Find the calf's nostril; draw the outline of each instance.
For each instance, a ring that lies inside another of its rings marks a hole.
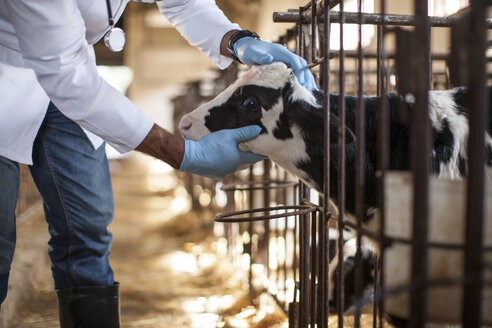
[[[179,125],[179,130],[182,132],[189,130],[191,128],[192,124],[191,122],[183,121],[181,121]]]

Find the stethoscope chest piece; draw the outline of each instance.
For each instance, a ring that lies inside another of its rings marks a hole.
[[[114,22],[113,17],[110,0],[106,0],[107,11],[108,15],[108,23],[110,28],[108,32],[104,35],[104,42],[106,46],[110,51],[115,52],[119,52],[124,49],[125,41],[125,35],[124,31],[120,28],[114,26]]]
[[[105,35],[104,38],[104,42],[106,46],[110,51],[115,52],[120,52],[124,48],[126,40],[124,31],[120,28],[116,27],[112,27]]]

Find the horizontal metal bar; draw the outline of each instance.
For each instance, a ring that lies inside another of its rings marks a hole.
[[[378,300],[403,293],[411,290],[418,287],[427,289],[433,287],[448,287],[457,286],[461,285],[467,281],[463,278],[451,278],[447,279],[429,279],[425,282],[419,282],[413,285],[410,283],[393,286],[380,289],[375,292],[372,298],[364,297],[356,301],[360,305],[364,305],[369,304]],[[488,279],[489,280],[484,280],[484,286],[492,286],[492,280]]]
[[[431,59],[434,60],[447,60],[449,56],[449,52],[445,52],[441,51],[442,52],[435,52],[431,53]],[[365,49],[363,54],[363,58],[372,58],[376,59],[377,57],[377,52],[373,50],[369,50]],[[359,53],[355,50],[345,50],[345,57],[353,58],[357,58]],[[330,59],[334,57],[338,57],[339,55],[339,51],[334,50],[330,52]],[[395,58],[395,54],[391,52],[385,54],[386,59],[387,58]],[[487,59],[492,60],[492,56],[488,56]]]
[[[415,16],[411,15],[402,15],[388,14],[384,15],[376,13],[362,13],[362,24],[404,26],[415,26]],[[285,23],[294,23],[299,21],[299,12],[291,11],[287,12],[274,12],[273,17],[274,22]],[[429,22],[431,27],[450,27],[459,17],[447,17],[429,16]],[[346,24],[359,24],[359,13],[355,12],[345,12],[344,15]],[[330,11],[330,23],[339,23],[340,21],[338,11]],[[303,14],[302,20],[305,24],[310,22],[310,16],[308,11],[307,13]],[[486,18],[486,25],[488,29],[492,29],[492,18]],[[319,16],[317,21],[323,22],[325,17]]]
[[[317,206],[313,205],[299,205],[297,206],[283,206],[262,208],[245,210],[225,213],[216,216],[214,220],[217,222],[230,223],[262,221],[288,217],[311,213],[319,211],[321,209]],[[263,215],[256,217],[243,217],[242,215],[248,214],[259,213],[271,212],[272,211],[288,211],[288,212],[276,214]]]
[[[362,228],[358,227],[356,223],[349,221],[344,221],[342,224],[336,217],[332,217],[329,219],[337,222],[337,223],[349,228],[355,232],[357,232],[362,235],[377,242],[381,242],[381,239],[378,234],[372,231]],[[435,248],[447,250],[464,250],[464,243],[455,243],[435,242],[429,241],[425,243],[430,248]],[[408,239],[401,237],[389,236],[385,235],[383,242],[388,246],[394,243],[407,244],[411,244],[413,241],[412,237]],[[482,249],[486,253],[492,252],[492,245],[484,245]]]
[[[231,183],[223,185],[220,190],[227,191],[233,191],[240,190],[238,191],[259,190],[264,190],[281,189],[291,187],[298,187],[298,181],[268,180],[266,181],[235,181]]]

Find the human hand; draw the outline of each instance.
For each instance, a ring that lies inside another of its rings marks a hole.
[[[235,171],[243,165],[253,164],[265,158],[264,156],[249,152],[245,152],[238,149],[237,144],[240,142],[247,141],[258,136],[261,131],[259,126],[253,125],[236,129],[222,130],[214,132],[197,141],[185,139],[185,150],[182,162],[179,170],[206,176],[222,178]]]
[[[250,37],[244,37],[234,43],[234,50],[236,55],[242,63],[250,66],[254,64],[262,65],[271,63],[275,61],[283,62],[293,69],[296,76],[300,84],[311,92],[313,89],[318,90],[313,75],[307,66],[307,62],[303,58],[296,55],[280,44],[263,41]]]

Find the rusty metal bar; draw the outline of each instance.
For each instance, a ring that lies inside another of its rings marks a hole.
[[[299,326],[302,328],[307,328],[309,319],[309,279],[309,241],[308,237],[309,227],[309,221],[306,214],[300,216],[299,230],[300,252],[299,258],[300,262],[299,289],[300,287],[299,316]],[[301,182],[300,195],[300,199],[306,199],[308,192],[306,186]]]
[[[345,116],[345,76],[344,71],[345,67],[344,46],[344,0],[340,4],[339,19],[340,23],[340,36],[339,77],[339,86],[338,117],[339,121],[338,130],[338,178],[337,182],[338,194],[338,200],[337,205],[339,209],[338,240],[337,239],[339,261],[343,261],[343,248],[344,216],[346,200],[345,190],[346,174],[345,165],[346,161],[345,146],[345,125],[346,121]],[[336,296],[337,301],[338,327],[342,328],[344,323],[343,316],[345,299],[344,298],[345,281],[344,276],[344,265],[338,265],[337,290],[338,292]]]
[[[298,185],[298,181],[286,181],[275,179],[270,180],[262,181],[236,181],[225,183],[221,188],[222,190],[227,191],[236,191],[236,190],[240,191],[261,190],[267,190],[284,189],[289,187]]]
[[[385,14],[381,13],[362,13],[362,24],[393,26],[416,26],[416,18],[412,15],[405,15]],[[290,12],[275,12],[273,15],[274,22],[285,23],[293,23],[298,22],[302,23],[309,22],[310,18],[309,15],[299,15],[300,12],[292,11]],[[429,23],[431,27],[450,27],[459,17],[446,17],[428,16]],[[344,24],[358,24],[359,20],[359,14],[356,12],[345,12]],[[331,11],[329,14],[331,23],[340,23],[340,14],[336,11]],[[486,18],[485,22],[487,29],[492,29],[492,18]],[[324,17],[319,15],[318,20],[320,22],[324,22]]]
[[[317,325],[321,328],[325,328],[325,323],[327,315],[327,312],[325,312],[324,302],[324,298],[325,290],[324,292],[325,283],[323,282],[324,276],[324,268],[326,259],[324,257],[325,251],[326,251],[324,243],[324,231],[325,225],[323,224],[324,220],[322,213],[318,213],[317,217],[318,223],[317,222],[318,227],[317,234],[316,234],[318,242],[319,248],[317,260],[317,291],[317,305],[316,309],[318,314],[317,319]]]
[[[486,31],[483,23],[487,10],[486,1],[471,1],[470,26],[470,34],[474,37],[468,39],[469,45],[467,49],[469,53],[468,60],[469,84],[469,128],[468,153],[468,175],[466,207],[466,224],[465,261],[462,311],[463,315],[462,322],[464,328],[481,326],[482,306],[481,297],[483,285],[483,275],[482,250],[484,218],[484,190],[485,186],[484,167],[485,158],[484,147],[484,140],[485,124],[488,120],[486,101],[485,78],[485,66],[484,55],[486,47]]]
[[[424,286],[427,279],[427,246],[429,207],[429,171],[430,149],[430,126],[428,110],[428,91],[430,87],[430,25],[428,15],[428,0],[414,0],[415,20],[416,24],[413,41],[414,52],[411,57],[414,78],[412,87],[415,97],[415,108],[412,115],[411,136],[411,159],[413,175],[413,221],[412,232],[413,240],[412,247],[410,305],[410,321],[411,327],[422,327],[426,324],[427,312],[427,292]]]
[[[299,56],[304,57],[304,41],[302,37],[302,26],[303,24],[301,15],[299,15],[297,21],[296,20],[297,26],[296,24],[297,32],[297,53]],[[302,12],[302,7],[300,7],[298,12]]]
[[[376,295],[381,294],[382,294],[383,288],[378,288],[379,278],[379,274],[380,272],[379,267],[380,261],[375,257],[373,261],[374,263],[374,280],[373,285],[374,295],[373,312],[372,310],[373,322],[373,328],[377,327],[378,320],[378,315],[379,315],[378,311],[380,307],[381,298],[376,298]]]
[[[363,95],[363,60],[362,37],[362,10],[363,0],[358,0],[359,23],[358,28],[358,47],[357,51],[358,59],[358,98],[356,114],[356,137],[357,141],[356,160],[356,184],[355,189],[356,191],[355,198],[357,225],[355,269],[355,277],[354,287],[356,300],[362,297],[363,289],[362,283],[363,279],[364,264],[362,260],[361,244],[362,240],[362,219],[365,215],[364,210],[365,194],[364,196],[365,188],[365,132],[366,128],[365,123],[365,113],[364,102],[362,101]],[[361,306],[356,302],[355,307],[354,322],[355,328],[360,328]]]
[[[378,57],[377,68],[377,94],[381,100],[379,105],[378,132],[378,160],[377,169],[379,174],[379,178],[377,187],[378,197],[378,205],[381,214],[380,216],[381,222],[379,234],[380,244],[379,242],[380,254],[384,254],[385,245],[383,242],[385,235],[385,225],[386,215],[384,210],[385,206],[385,201],[384,188],[386,171],[389,166],[389,122],[388,105],[384,95],[386,91],[386,55],[385,42],[384,38],[386,29],[386,25],[379,25],[377,29],[377,53]],[[384,277],[383,266],[384,256],[380,256],[379,260],[375,260],[375,269],[374,294],[381,290],[382,292],[384,285]],[[383,328],[384,303],[384,299],[375,300],[373,316],[373,326]],[[382,21],[386,21],[386,0],[380,0]]]
[[[317,18],[317,9],[316,0],[311,0],[311,57],[309,61],[310,62],[314,62],[316,59],[316,38]]]
[[[449,52],[435,51],[437,52],[431,52],[431,60],[447,60],[449,56]],[[377,52],[369,49],[370,50],[364,50],[364,54],[363,58],[370,58],[377,59]],[[345,57],[350,58],[358,58],[359,55],[357,50],[345,50]],[[330,59],[339,56],[338,50],[330,50]],[[391,59],[395,58],[396,54],[392,52],[386,53],[386,57]],[[492,57],[487,55],[486,60],[488,61],[492,61]]]
[[[295,310],[294,311],[292,320],[295,320],[296,326],[297,328],[299,321],[299,303],[298,299],[300,299],[300,291],[298,294],[297,281],[300,274],[299,263],[299,259],[298,254],[300,254],[300,246],[298,251],[299,240],[298,236],[299,224],[298,216],[296,216],[294,221],[293,242],[293,252],[294,256],[293,263],[293,270],[294,290],[293,301],[289,308],[289,328],[291,325],[291,309]],[[299,197],[300,191],[294,191],[293,196],[296,200],[295,204],[299,203]]]
[[[268,221],[263,222],[264,233],[263,238],[260,238],[258,242],[259,243],[258,248],[259,255],[264,265],[267,276],[270,276],[269,260],[270,254],[269,250],[270,236],[270,225]],[[270,168],[271,164],[270,160],[263,160],[263,170],[264,168],[263,179],[269,181],[270,179]],[[263,207],[270,207],[270,193],[268,189],[263,192]]]
[[[275,277],[274,284],[278,292],[276,293],[280,294],[282,290],[285,290],[285,284],[281,285],[282,280],[281,280],[280,276],[282,272],[282,269],[280,265],[279,254],[279,250],[276,246],[275,251],[276,267],[274,271]],[[268,236],[267,241],[267,253],[270,258],[270,249],[269,245],[272,238],[277,246],[278,246],[280,226],[281,222],[278,222],[281,220],[275,220],[274,225],[273,237]],[[281,193],[279,192],[274,194],[273,201],[275,204],[279,204],[281,201]],[[280,306],[280,301],[277,294],[273,294],[274,300],[275,298],[278,305],[286,312],[287,310],[284,303]],[[271,165],[269,165],[269,174],[268,178],[270,178],[271,170],[275,174],[276,179],[278,179],[278,168],[276,171],[274,166],[270,168]],[[267,267],[267,277],[269,277],[273,274],[270,271],[270,262],[269,257],[266,263]],[[268,202],[265,196],[264,202],[264,206],[267,207],[271,206],[269,199]],[[270,225],[270,222],[266,221],[263,223],[266,225]],[[268,190],[268,197],[270,197],[270,193]],[[282,277],[284,278],[283,282],[285,282],[285,276]]]
[[[311,307],[310,300],[311,290],[309,289],[311,276],[310,275],[310,253],[312,250],[309,237],[310,229],[310,215],[307,213],[300,216],[300,246],[301,250],[300,255],[300,272],[300,301],[299,308],[300,312],[299,317],[300,328],[308,327],[311,319],[310,315]],[[299,32],[298,38],[299,42],[299,55],[304,58],[307,58],[311,57],[311,48],[307,43],[306,33],[310,29],[299,20],[298,24]],[[309,187],[301,182],[300,185],[300,197],[301,203],[309,198]],[[310,8],[311,4],[310,1],[306,6],[298,8],[300,13],[306,11]]]
[[[391,238],[385,237],[381,239],[380,234],[363,228],[361,228],[361,233],[368,238],[381,243],[386,247],[387,247],[395,243],[407,244],[409,245],[413,243],[413,239],[408,239],[392,236]],[[463,250],[463,244],[459,243],[451,243],[435,242],[427,241],[426,245],[430,248],[436,248],[450,250]],[[357,224],[345,220],[344,225],[347,227],[352,229],[357,230]],[[486,246],[486,245],[482,247],[484,252],[492,252],[492,246]],[[335,220],[339,222],[337,219],[332,219]]]
[[[323,201],[323,212],[321,215],[321,223],[320,228],[322,231],[320,241],[323,246],[322,251],[322,264],[320,288],[323,292],[322,300],[323,306],[323,314],[321,322],[321,328],[328,328],[327,314],[329,313],[329,306],[328,291],[330,287],[328,277],[328,268],[330,248],[329,241],[329,235],[328,222],[331,215],[329,208],[330,183],[329,179],[330,175],[330,115],[324,115],[324,160]],[[325,58],[329,57],[330,49],[330,30],[331,24],[329,12],[330,8],[329,2],[325,0],[323,8],[323,15],[325,23],[323,26],[323,31],[324,39],[320,41],[321,54]],[[321,73],[320,80],[323,84],[322,86],[324,93],[324,113],[330,113],[330,98],[329,94],[330,74],[330,60],[325,60],[321,67]]]
[[[306,221],[300,217],[301,221],[299,223],[299,241],[300,245],[299,262],[299,318],[299,328],[307,328],[307,320],[306,318],[307,314],[307,310],[305,306],[307,296],[306,294],[307,290],[306,277],[307,273],[306,262],[306,231]]]
[[[287,239],[289,224],[288,226],[289,221],[287,217],[284,220],[284,224],[283,235],[284,241],[285,257],[283,265],[284,279],[284,287],[285,291],[284,296],[287,302],[287,286],[288,274],[287,267],[288,251],[287,253],[288,247],[288,243]],[[284,201],[287,205],[287,189],[284,189],[283,196]],[[287,172],[284,172],[284,180],[287,180]],[[294,272],[293,277],[295,276],[295,268],[291,268]],[[294,187],[293,191],[294,195],[296,192],[295,188]],[[293,248],[293,252],[291,253],[295,253],[295,246]],[[280,170],[276,169],[278,170],[276,171],[280,173]],[[294,263],[294,258],[293,261]],[[294,280],[295,282],[295,277]]]
[[[250,302],[252,303],[254,299],[253,281],[253,277],[252,266],[255,254],[254,255],[253,234],[253,225],[255,221],[251,220],[247,222],[249,238],[247,248],[249,256],[248,279],[249,285],[249,289],[248,293],[249,293]],[[254,191],[252,190],[247,191],[248,199],[248,207],[253,209],[254,205]],[[251,166],[249,170],[249,180],[252,181],[254,180],[253,167]],[[249,215],[252,216],[252,214]]]
[[[316,294],[317,286],[317,253],[318,249],[317,236],[317,227],[316,214],[314,211],[310,216],[311,229],[310,236],[311,265],[310,272],[310,306],[311,316],[310,321],[311,327],[314,327],[315,323],[317,323],[317,308],[318,310],[317,301],[317,292]]]
[[[260,208],[244,210],[229,212],[217,215],[214,220],[217,222],[229,222],[229,223],[233,222],[237,223],[255,221],[261,221],[274,219],[294,216],[307,214],[315,211],[319,211],[319,207],[310,203],[305,205],[279,206],[276,207]],[[250,213],[251,214],[259,212],[274,211],[282,211],[285,210],[294,210],[291,212],[282,213],[278,214],[264,215],[256,217],[250,217]],[[243,215],[248,213],[248,217],[236,217]]]

